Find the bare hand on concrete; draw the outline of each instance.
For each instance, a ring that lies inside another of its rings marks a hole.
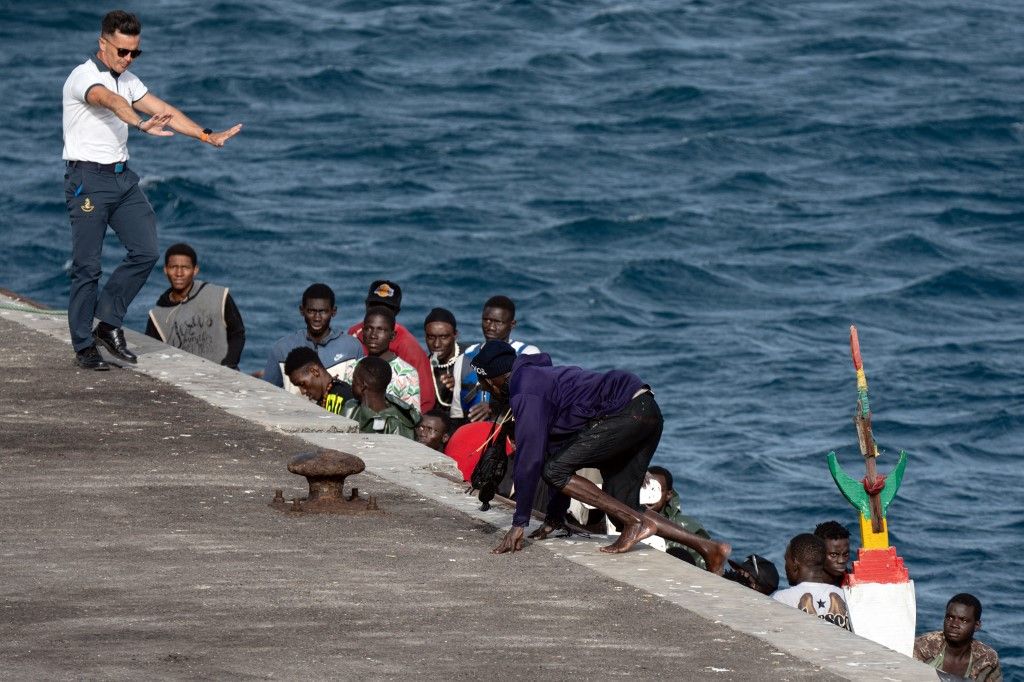
[[[505,535],[501,543],[491,551],[492,553],[499,554],[519,551],[522,550],[524,543],[524,527],[513,526]]]

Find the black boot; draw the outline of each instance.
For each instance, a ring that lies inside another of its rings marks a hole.
[[[96,328],[93,332],[93,336],[95,340],[103,345],[114,357],[129,363],[133,364],[137,363],[137,356],[128,349],[125,340],[123,330],[101,323]]]
[[[102,358],[96,347],[93,345],[76,353],[76,361],[78,365],[84,369],[100,371],[109,370],[109,366]]]

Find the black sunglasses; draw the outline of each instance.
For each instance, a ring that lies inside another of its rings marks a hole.
[[[120,48],[113,45],[105,36],[100,36],[103,40],[115,48],[118,57],[123,58],[129,55],[134,59],[139,57],[142,53],[141,49],[132,50],[127,48]]]

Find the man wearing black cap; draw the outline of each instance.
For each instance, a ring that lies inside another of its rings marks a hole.
[[[732,570],[728,570],[724,573],[723,577],[746,586],[765,595],[770,595],[778,589],[779,581],[779,575],[774,563],[756,554],[750,554],[742,564],[730,559],[728,562]]]
[[[531,534],[531,538],[543,539],[562,525],[570,497],[600,509],[621,524],[621,533],[614,543],[600,550],[607,553],[622,553],[654,534],[695,549],[706,561],[708,570],[717,573],[723,566],[732,547],[699,537],[640,505],[639,495],[649,463],[659,443],[664,419],[649,387],[633,374],[618,370],[602,373],[584,370],[578,367],[554,367],[548,354],[518,355],[507,342],[493,340],[486,343],[471,361],[483,386],[510,405],[515,421],[516,456],[514,466],[516,505],[512,526],[493,553],[515,552],[522,548],[537,485],[542,477],[553,489],[544,525]],[[574,472],[588,467],[601,470],[604,490]]]
[[[424,338],[430,354],[429,358],[432,370],[433,388],[437,405],[444,408],[445,415],[450,415],[454,386],[454,366],[463,349],[458,344],[458,333],[456,319],[452,312],[443,308],[433,308],[426,317],[424,323]],[[421,385],[421,391],[428,390],[427,386]]]
[[[412,334],[402,325],[396,322],[394,338],[389,345],[388,349],[416,369],[420,387],[432,386],[433,376],[429,359]],[[374,306],[382,305],[392,310],[396,317],[401,309],[402,293],[400,286],[396,283],[388,280],[376,280],[370,286],[365,302],[367,310]],[[428,413],[435,405],[434,391],[424,390],[420,394],[420,413]],[[359,322],[348,329],[348,333],[363,343],[363,323]]]

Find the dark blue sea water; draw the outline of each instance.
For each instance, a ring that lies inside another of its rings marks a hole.
[[[860,329],[884,471],[904,448],[911,458],[903,488],[890,509],[891,535],[918,586],[920,631],[939,629],[947,597],[968,590],[985,604],[981,639],[998,648],[1010,679],[1024,677],[1024,472],[1024,264],[1024,5],[1009,0],[880,2],[778,1],[473,0],[404,2],[400,0],[193,2],[128,3],[144,19],[143,55],[134,69],[153,91],[215,129],[244,121],[244,132],[221,151],[179,137],[168,140],[131,135],[130,152],[159,218],[162,247],[184,239],[199,249],[204,276],[232,288],[249,330],[243,369],[258,369],[274,338],[302,325],[295,306],[305,285],[321,279],[337,289],[342,325],[358,320],[367,283],[384,276],[402,283],[406,304],[400,319],[416,332],[426,311],[441,304],[457,312],[465,340],[477,340],[480,304],[493,293],[508,293],[520,307],[517,337],[537,344],[561,363],[634,369],[654,385],[668,421],[658,460],[676,471],[687,509],[743,555],[756,551],[780,562],[788,538],[832,517],[854,529],[856,518],[829,478],[824,454],[835,448],[849,473],[862,471],[851,417],[857,397],[846,338],[851,322]],[[0,3],[3,145],[0,151],[0,284],[55,306],[66,305],[69,232],[62,196],[60,93],[65,76],[93,50],[102,6],[40,1]],[[130,311],[128,325],[142,329],[147,308],[166,285],[158,269]],[[104,260],[108,273],[120,256],[112,237]]]

